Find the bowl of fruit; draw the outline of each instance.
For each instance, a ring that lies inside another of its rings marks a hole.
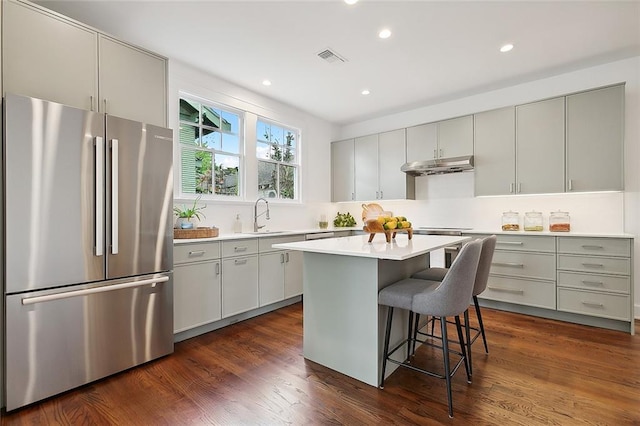
[[[365,222],[363,230],[366,232],[370,233],[369,242],[372,241],[376,233],[384,233],[387,242],[390,243],[392,239],[396,237],[397,232],[407,232],[410,240],[412,237],[412,225],[410,221],[408,221],[406,217],[402,216],[379,215],[377,218],[368,218]]]

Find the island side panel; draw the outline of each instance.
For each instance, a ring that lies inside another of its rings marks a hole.
[[[408,277],[414,272],[425,267],[427,260],[427,254],[403,261],[385,261],[372,258],[304,252],[304,357],[373,386],[378,386],[386,313],[386,308],[379,308],[377,299],[379,289],[396,281]],[[400,311],[394,319],[397,325],[392,336],[393,341],[400,341],[400,336],[406,333],[406,313]]]

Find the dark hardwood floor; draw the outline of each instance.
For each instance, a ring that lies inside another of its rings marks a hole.
[[[485,355],[480,340],[473,347],[473,384],[467,384],[463,369],[453,379],[454,419],[448,419],[444,381],[400,369],[389,377],[382,391],[305,360],[302,356],[302,304],[297,304],[177,344],[172,355],[2,416],[2,425],[103,425],[207,425],[336,424],[359,425],[383,424],[564,425],[640,425],[640,336],[491,310],[483,309],[491,354]],[[420,347],[415,362],[440,364],[441,360],[431,348]]]

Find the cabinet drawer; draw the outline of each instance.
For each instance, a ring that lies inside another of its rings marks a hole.
[[[539,236],[509,235],[497,234],[496,250],[523,251],[534,251],[555,253],[556,247],[555,238],[547,236]]]
[[[564,288],[558,288],[558,310],[563,311],[607,318],[619,320],[629,321],[630,317],[630,296],[626,295],[609,294],[580,290]]]
[[[295,242],[304,241],[304,235],[288,235],[290,236],[267,237],[263,237],[258,239],[258,245],[260,253],[264,253],[274,251],[283,250],[281,249],[273,248],[272,245],[274,244]]]
[[[562,254],[558,256],[558,269],[583,272],[610,274],[626,275],[630,275],[630,259],[616,258],[580,256]]]
[[[580,289],[614,292],[625,294],[630,294],[630,277],[604,275],[575,273],[559,271],[558,274],[557,287],[568,287]]]
[[[543,253],[533,253],[517,252],[495,251],[490,270],[492,274],[496,274],[555,281],[556,277],[556,260],[555,255]]]
[[[478,297],[499,301],[551,309],[555,309],[556,305],[556,290],[554,282],[530,280],[504,277],[489,276],[487,289]]]
[[[558,240],[558,253],[596,255],[620,257],[630,257],[631,249],[631,239],[609,238],[559,237]]]
[[[182,244],[174,245],[173,252],[174,264],[178,264],[192,262],[216,259],[220,259],[220,242],[208,242],[204,243]]]
[[[243,256],[251,254],[254,254],[258,252],[258,243],[257,239],[241,239],[243,240],[222,241],[222,256],[225,257]]]

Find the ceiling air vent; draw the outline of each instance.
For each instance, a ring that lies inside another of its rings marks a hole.
[[[337,62],[346,62],[346,59],[345,59],[330,49],[328,48],[316,54],[320,57],[320,58],[325,60],[330,63]]]

